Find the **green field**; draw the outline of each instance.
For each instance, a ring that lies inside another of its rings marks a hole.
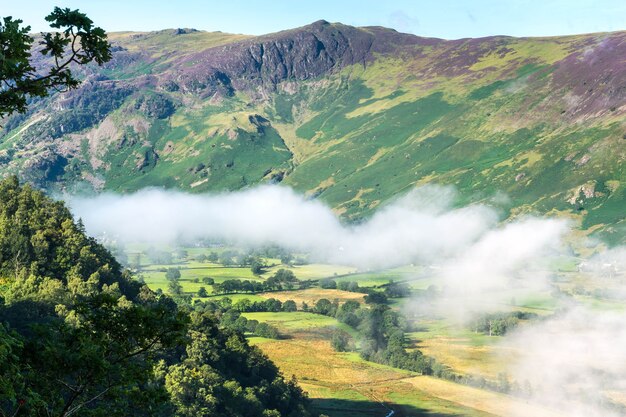
[[[334,332],[339,329],[351,336],[357,349],[362,347],[359,332],[334,318],[310,312],[293,312],[251,312],[241,314],[248,319],[270,324],[278,330],[281,339],[276,340],[249,335],[249,343],[256,345],[274,361],[286,375],[295,375],[301,385],[309,394],[316,409],[331,417],[364,416],[380,417],[394,410],[397,416],[469,416],[480,417],[497,416],[508,417],[506,404],[527,409],[530,416],[563,417],[553,411],[522,403],[513,397],[444,380],[424,376],[363,360],[357,352],[335,352],[329,343]],[[291,269],[299,279],[314,280],[330,277],[338,282],[349,281],[357,282],[361,286],[381,291],[391,282],[408,284],[416,296],[423,297],[438,285],[432,269],[426,266],[408,266],[381,271],[358,271],[354,268],[336,265],[308,264],[290,267],[283,265],[276,259],[264,259],[272,266],[259,276],[253,275],[249,267],[228,266],[207,262],[197,262],[194,257],[216,250],[207,248],[186,248],[187,259],[178,259],[174,265],[151,265],[145,261],[139,271],[151,288],[167,290],[164,268],[175,267],[180,269],[183,293],[197,299],[197,290],[204,286],[210,294],[205,300],[215,300],[227,297],[234,302],[244,299],[259,301],[274,298],[281,301],[294,300],[299,309],[305,304],[312,307],[321,298],[340,303],[353,299],[363,304],[364,294],[318,287],[253,294],[211,295],[212,286],[202,283],[202,278],[211,277],[218,283],[228,279],[264,281],[280,268]],[[435,310],[413,308],[424,303],[406,298],[390,299],[389,306],[396,311],[406,311],[417,329],[406,334],[406,350],[417,349],[459,375],[481,377],[488,381],[497,381],[501,374],[521,354],[502,343],[507,336],[491,336],[473,331],[457,319],[443,317]],[[575,290],[581,293],[572,297],[577,302],[603,311],[624,310],[624,302],[593,297],[593,291],[618,286],[621,281],[609,278],[603,281],[585,279],[585,275],[575,271],[576,259],[562,258],[552,265],[559,288],[567,293]],[[482,307],[502,312],[517,311],[535,314],[539,317],[552,315],[559,304],[553,293],[546,291],[537,292],[517,289],[498,296],[511,302],[486,301]],[[442,298],[439,302],[450,303],[455,301]]]

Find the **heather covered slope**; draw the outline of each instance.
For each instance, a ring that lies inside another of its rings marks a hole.
[[[282,182],[327,202],[347,218],[360,217],[399,193],[428,182],[456,185],[466,200],[479,200],[504,196],[513,214],[535,211],[564,214],[579,220],[585,229],[601,232],[615,241],[624,240],[626,129],[626,32],[547,38],[496,37],[447,41],[413,36],[378,27],[357,28],[321,21],[305,27],[259,37],[181,30],[113,34],[114,60],[104,68],[87,68],[83,88],[33,104],[29,113],[6,119],[0,142],[1,172],[16,172],[40,186],[54,189],[131,191],[146,186],[162,186],[195,191],[235,189],[267,181]]]

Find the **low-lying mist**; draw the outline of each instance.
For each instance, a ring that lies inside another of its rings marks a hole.
[[[437,262],[442,259],[458,256],[474,244],[474,252],[481,252],[483,247],[495,244],[504,248],[507,243],[516,243],[518,249],[515,253],[525,257],[529,251],[534,252],[552,238],[557,239],[562,227],[561,221],[544,219],[526,219],[514,228],[498,226],[499,215],[496,209],[482,205],[454,208],[455,194],[452,188],[430,186],[415,190],[380,209],[369,220],[357,225],[344,225],[329,207],[318,201],[307,199],[288,188],[279,186],[262,186],[232,193],[198,195],[152,189],[126,195],[103,194],[93,198],[69,198],[74,215],[83,219],[87,232],[95,236],[106,235],[110,238],[128,242],[149,242],[153,244],[173,244],[181,240],[190,241],[201,239],[219,240],[246,247],[255,247],[272,244],[296,251],[307,252],[314,260],[357,266],[364,269],[383,268],[416,262]]]
[[[504,220],[497,208],[478,204],[458,208],[454,188],[433,186],[416,189],[381,208],[367,220],[358,224],[344,224],[329,207],[316,200],[310,200],[283,186],[262,186],[232,193],[196,195],[152,189],[126,195],[105,194],[92,198],[73,197],[69,199],[74,214],[83,219],[88,233],[128,242],[144,242],[173,245],[184,240],[211,239],[251,248],[272,244],[309,255],[313,261],[357,266],[361,270],[387,268],[419,262],[442,290],[441,295],[431,306],[437,314],[452,320],[464,320],[469,313],[491,312],[499,307],[516,305],[511,298],[517,288],[521,294],[539,293],[548,294],[554,290],[553,262],[556,256],[566,254],[569,250],[563,239],[572,226],[568,221],[552,218],[532,217]],[[556,313],[528,323],[505,337],[506,348],[521,352],[505,371],[514,383],[531,385],[528,394],[529,401],[543,403],[558,412],[545,415],[588,416],[620,416],[621,408],[607,409],[607,399],[616,392],[626,392],[626,318],[623,305],[609,313],[601,309],[581,305],[569,297],[557,298]],[[623,267],[626,251],[619,247],[581,263],[581,271],[590,276]],[[527,415],[526,409],[511,409],[510,416]],[[422,299],[411,303],[414,308],[421,309]]]

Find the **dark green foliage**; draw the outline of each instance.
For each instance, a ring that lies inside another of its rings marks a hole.
[[[418,350],[406,351],[405,346],[405,332],[408,326],[403,317],[385,305],[374,304],[369,308],[361,308],[360,304],[353,300],[348,301],[339,307],[327,300],[323,299],[318,301],[314,309],[316,313],[334,316],[340,321],[359,331],[361,339],[360,355],[363,359],[428,375],[433,375],[450,379],[455,379],[456,375],[450,372],[448,368],[439,364],[431,358],[425,356]],[[332,335],[331,343],[336,350],[343,351],[351,349],[350,339],[345,333],[338,331]]]
[[[283,303],[282,308],[282,310],[286,312],[293,312],[297,311],[297,306],[294,300],[287,300]]]
[[[364,290],[360,288],[358,282],[352,281],[341,281],[337,283],[337,288],[341,290],[352,292],[364,292]]]
[[[499,80],[492,83],[474,90],[469,94],[469,98],[473,100],[481,100],[487,98],[493,94],[497,90],[504,87],[507,82]]]
[[[384,293],[388,298],[396,298],[409,297],[411,294],[411,290],[408,284],[404,283],[393,283],[393,282],[385,286]]]
[[[224,251],[219,257],[219,258],[218,262],[223,265],[226,266],[231,266],[235,264],[234,260],[233,258],[237,255],[235,252],[231,251]]]
[[[14,176],[0,183],[0,410],[2,415],[39,416],[127,416],[129,409],[136,416],[267,416],[266,410],[275,410],[273,415],[308,415],[306,397],[293,381],[286,381],[271,362],[257,349],[250,347],[238,331],[218,328],[216,318],[209,312],[187,314],[167,296],[156,294],[125,272],[105,248],[84,234],[81,224],[73,221],[69,211],[62,203],[51,201],[40,192],[19,185]],[[233,315],[233,328],[244,329],[249,324]],[[275,329],[262,326],[260,331],[268,337],[278,337]],[[269,307],[280,309],[280,302],[275,300]],[[178,285],[178,279],[169,282]]]
[[[324,315],[334,315],[334,305],[328,299],[322,298],[317,301],[314,308],[314,312]]]
[[[283,269],[279,269],[274,275],[263,282],[233,279],[223,281],[222,283],[217,283],[213,285],[214,292],[219,294],[224,293],[237,293],[241,292],[248,293],[253,293],[269,291],[279,291],[284,289],[305,288],[308,282],[298,280],[292,271]]]
[[[285,381],[274,364],[255,347],[250,347],[240,332],[226,328],[219,331],[215,317],[207,313],[193,312],[191,316],[191,324],[188,335],[189,341],[181,362],[168,366],[162,365],[160,374],[176,410],[174,415],[187,417],[204,416],[208,417],[245,416],[266,416],[268,411],[275,410],[273,415],[282,416],[310,415],[306,408],[306,397],[294,381]],[[267,329],[268,334],[272,334],[272,330]]]
[[[209,312],[218,316],[220,326],[242,333],[249,332],[261,337],[279,339],[281,336],[277,328],[267,323],[260,323],[255,320],[248,320],[240,314],[243,312],[278,312],[282,310],[282,306],[280,301],[271,298],[261,302],[252,302],[247,299],[240,300],[233,306],[228,298],[227,302],[223,299],[217,302],[213,301],[197,302],[194,306],[195,311]],[[292,312],[297,310],[288,310]]]
[[[342,331],[336,330],[338,331],[334,331],[331,337],[331,345],[333,349],[339,352],[344,352],[350,350],[349,347],[350,339],[349,335]]]
[[[370,304],[387,304],[388,300],[386,294],[384,293],[374,291],[365,296],[365,303]]]
[[[130,278],[104,247],[84,235],[82,225],[74,223],[66,207],[27,187],[20,187],[14,177],[0,183],[0,291],[5,303],[0,309],[0,318],[16,342],[12,344],[12,354],[0,367],[13,367],[12,362],[19,367],[23,386],[18,380],[12,383],[15,396],[5,398],[0,403],[4,414],[12,415],[16,407],[15,398],[27,400],[20,410],[20,415],[65,415],[62,410],[81,410],[81,415],[99,415],[105,406],[110,415],[125,415],[126,406],[136,407],[139,412],[145,409],[144,398],[133,390],[125,392],[128,385],[138,389],[150,380],[155,356],[181,342],[185,326],[185,317],[171,300],[157,297],[145,287]]]
[[[258,258],[254,258],[254,259],[251,264],[251,270],[254,275],[259,275],[263,273],[266,267],[262,260]]]
[[[213,284],[213,292],[217,294],[242,293],[249,293],[262,292],[266,289],[265,283],[254,281],[234,279],[230,279],[222,282]]]
[[[208,293],[205,287],[200,287],[197,294],[199,298],[200,297],[203,298],[208,296]]]
[[[256,327],[255,331],[254,332],[257,336],[274,339],[279,339],[280,335],[277,329],[274,327],[266,323],[259,323]]]

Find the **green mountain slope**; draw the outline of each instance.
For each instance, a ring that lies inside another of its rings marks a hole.
[[[18,174],[41,187],[71,191],[96,190],[132,191],[149,185],[195,191],[231,190],[267,181],[282,182],[329,203],[346,218],[359,218],[399,193],[424,183],[454,184],[467,202],[506,196],[512,214],[531,212],[558,213],[578,219],[586,230],[599,232],[616,242],[624,241],[626,130],[626,32],[547,38],[496,37],[448,41],[418,37],[376,27],[358,28],[321,21],[302,28],[259,37],[182,30],[113,34],[114,60],[104,68],[84,69],[85,83],[81,89],[34,103],[31,112],[5,120],[0,144],[1,172]]]

